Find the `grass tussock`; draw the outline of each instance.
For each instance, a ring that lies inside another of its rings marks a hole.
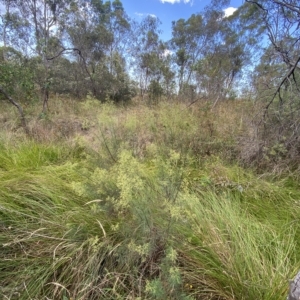
[[[0,120],[6,127],[0,133],[0,293],[2,299],[95,299],[219,299],[223,300],[244,299],[278,300],[287,296],[288,282],[300,267],[299,260],[300,225],[299,182],[296,176],[281,178],[268,175],[263,176],[237,165],[239,135],[247,130],[247,112],[242,105],[220,105],[212,110],[206,103],[189,107],[176,103],[161,103],[154,107],[139,105],[132,107],[117,107],[109,103],[101,104],[91,99],[81,103],[52,101],[49,115],[38,118],[27,118],[33,134],[31,139],[25,137],[14,121],[5,121],[2,115]],[[64,132],[58,127],[61,119],[69,126]],[[14,120],[12,111],[7,107],[10,118]]]

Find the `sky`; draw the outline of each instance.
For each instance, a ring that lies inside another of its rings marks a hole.
[[[172,31],[171,27],[172,21],[175,21],[181,18],[187,19],[193,14],[201,12],[204,8],[206,6],[210,4],[210,0],[121,0],[122,3],[125,10],[130,17],[139,20],[148,15],[150,15],[160,18],[158,19],[162,22],[161,27],[162,32],[161,37],[165,41],[171,38]],[[243,4],[244,0],[231,0],[226,12],[231,13],[237,8]]]
[[[172,22],[181,19],[179,18],[187,19],[193,14],[201,12],[204,8],[206,6],[210,4],[210,0],[121,0],[124,8],[129,17],[138,20],[142,20],[142,18],[148,15],[150,15],[160,18],[158,19],[162,22],[161,27],[162,33],[160,36],[162,40],[166,41],[171,39],[172,31],[171,26]],[[244,0],[231,0],[229,5],[226,11],[228,13],[233,13],[235,9],[243,4]],[[0,11],[2,12],[4,8],[0,3]]]

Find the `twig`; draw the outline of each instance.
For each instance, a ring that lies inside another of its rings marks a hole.
[[[269,102],[265,108],[264,117],[264,119],[270,106],[273,102],[276,96],[279,95],[280,97],[280,92],[283,84],[288,80],[291,75],[294,75],[295,69],[296,69],[298,64],[300,61],[300,55],[299,57],[295,63],[290,69],[289,71],[284,77],[281,81],[276,90],[272,98]]]
[[[26,135],[30,136],[30,134],[29,130],[27,126],[25,117],[24,112],[20,104],[16,101],[0,86],[0,93],[2,93],[9,101],[12,104],[18,109],[21,121],[22,126],[26,134]]]

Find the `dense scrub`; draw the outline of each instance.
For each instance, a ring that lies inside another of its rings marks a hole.
[[[221,103],[212,110],[208,104],[196,104],[190,107],[175,103],[162,103],[154,107],[139,105],[123,107],[100,103],[91,99],[82,103],[58,99],[50,104],[50,113],[34,119],[34,106],[27,108],[31,138],[25,137],[11,108],[2,106],[0,144],[0,294],[3,299],[205,299],[275,299],[284,299],[288,292],[288,280],[300,269],[299,254],[300,229],[299,225],[300,205],[299,179],[293,173],[277,175],[242,167],[244,148],[240,141],[250,135],[249,111],[253,109],[249,103]]]

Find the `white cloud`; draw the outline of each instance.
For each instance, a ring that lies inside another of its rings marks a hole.
[[[137,12],[135,12],[135,15],[139,17],[143,17],[145,14]]]
[[[160,0],[160,2],[165,3],[169,3],[173,4],[181,1],[179,0]]]
[[[238,9],[233,7],[229,7],[223,10],[224,12],[224,16],[225,18],[230,16]]]
[[[173,54],[173,51],[169,50],[170,49],[165,49],[162,55],[164,57],[166,57]]]
[[[193,0],[160,0],[160,2],[164,4],[165,3],[172,3],[170,4],[178,3],[182,2],[186,4],[191,3],[191,5],[193,4]]]
[[[149,16],[153,18],[157,18],[158,17],[154,14],[147,13],[143,13],[135,12],[135,15],[141,18],[147,16]]]

